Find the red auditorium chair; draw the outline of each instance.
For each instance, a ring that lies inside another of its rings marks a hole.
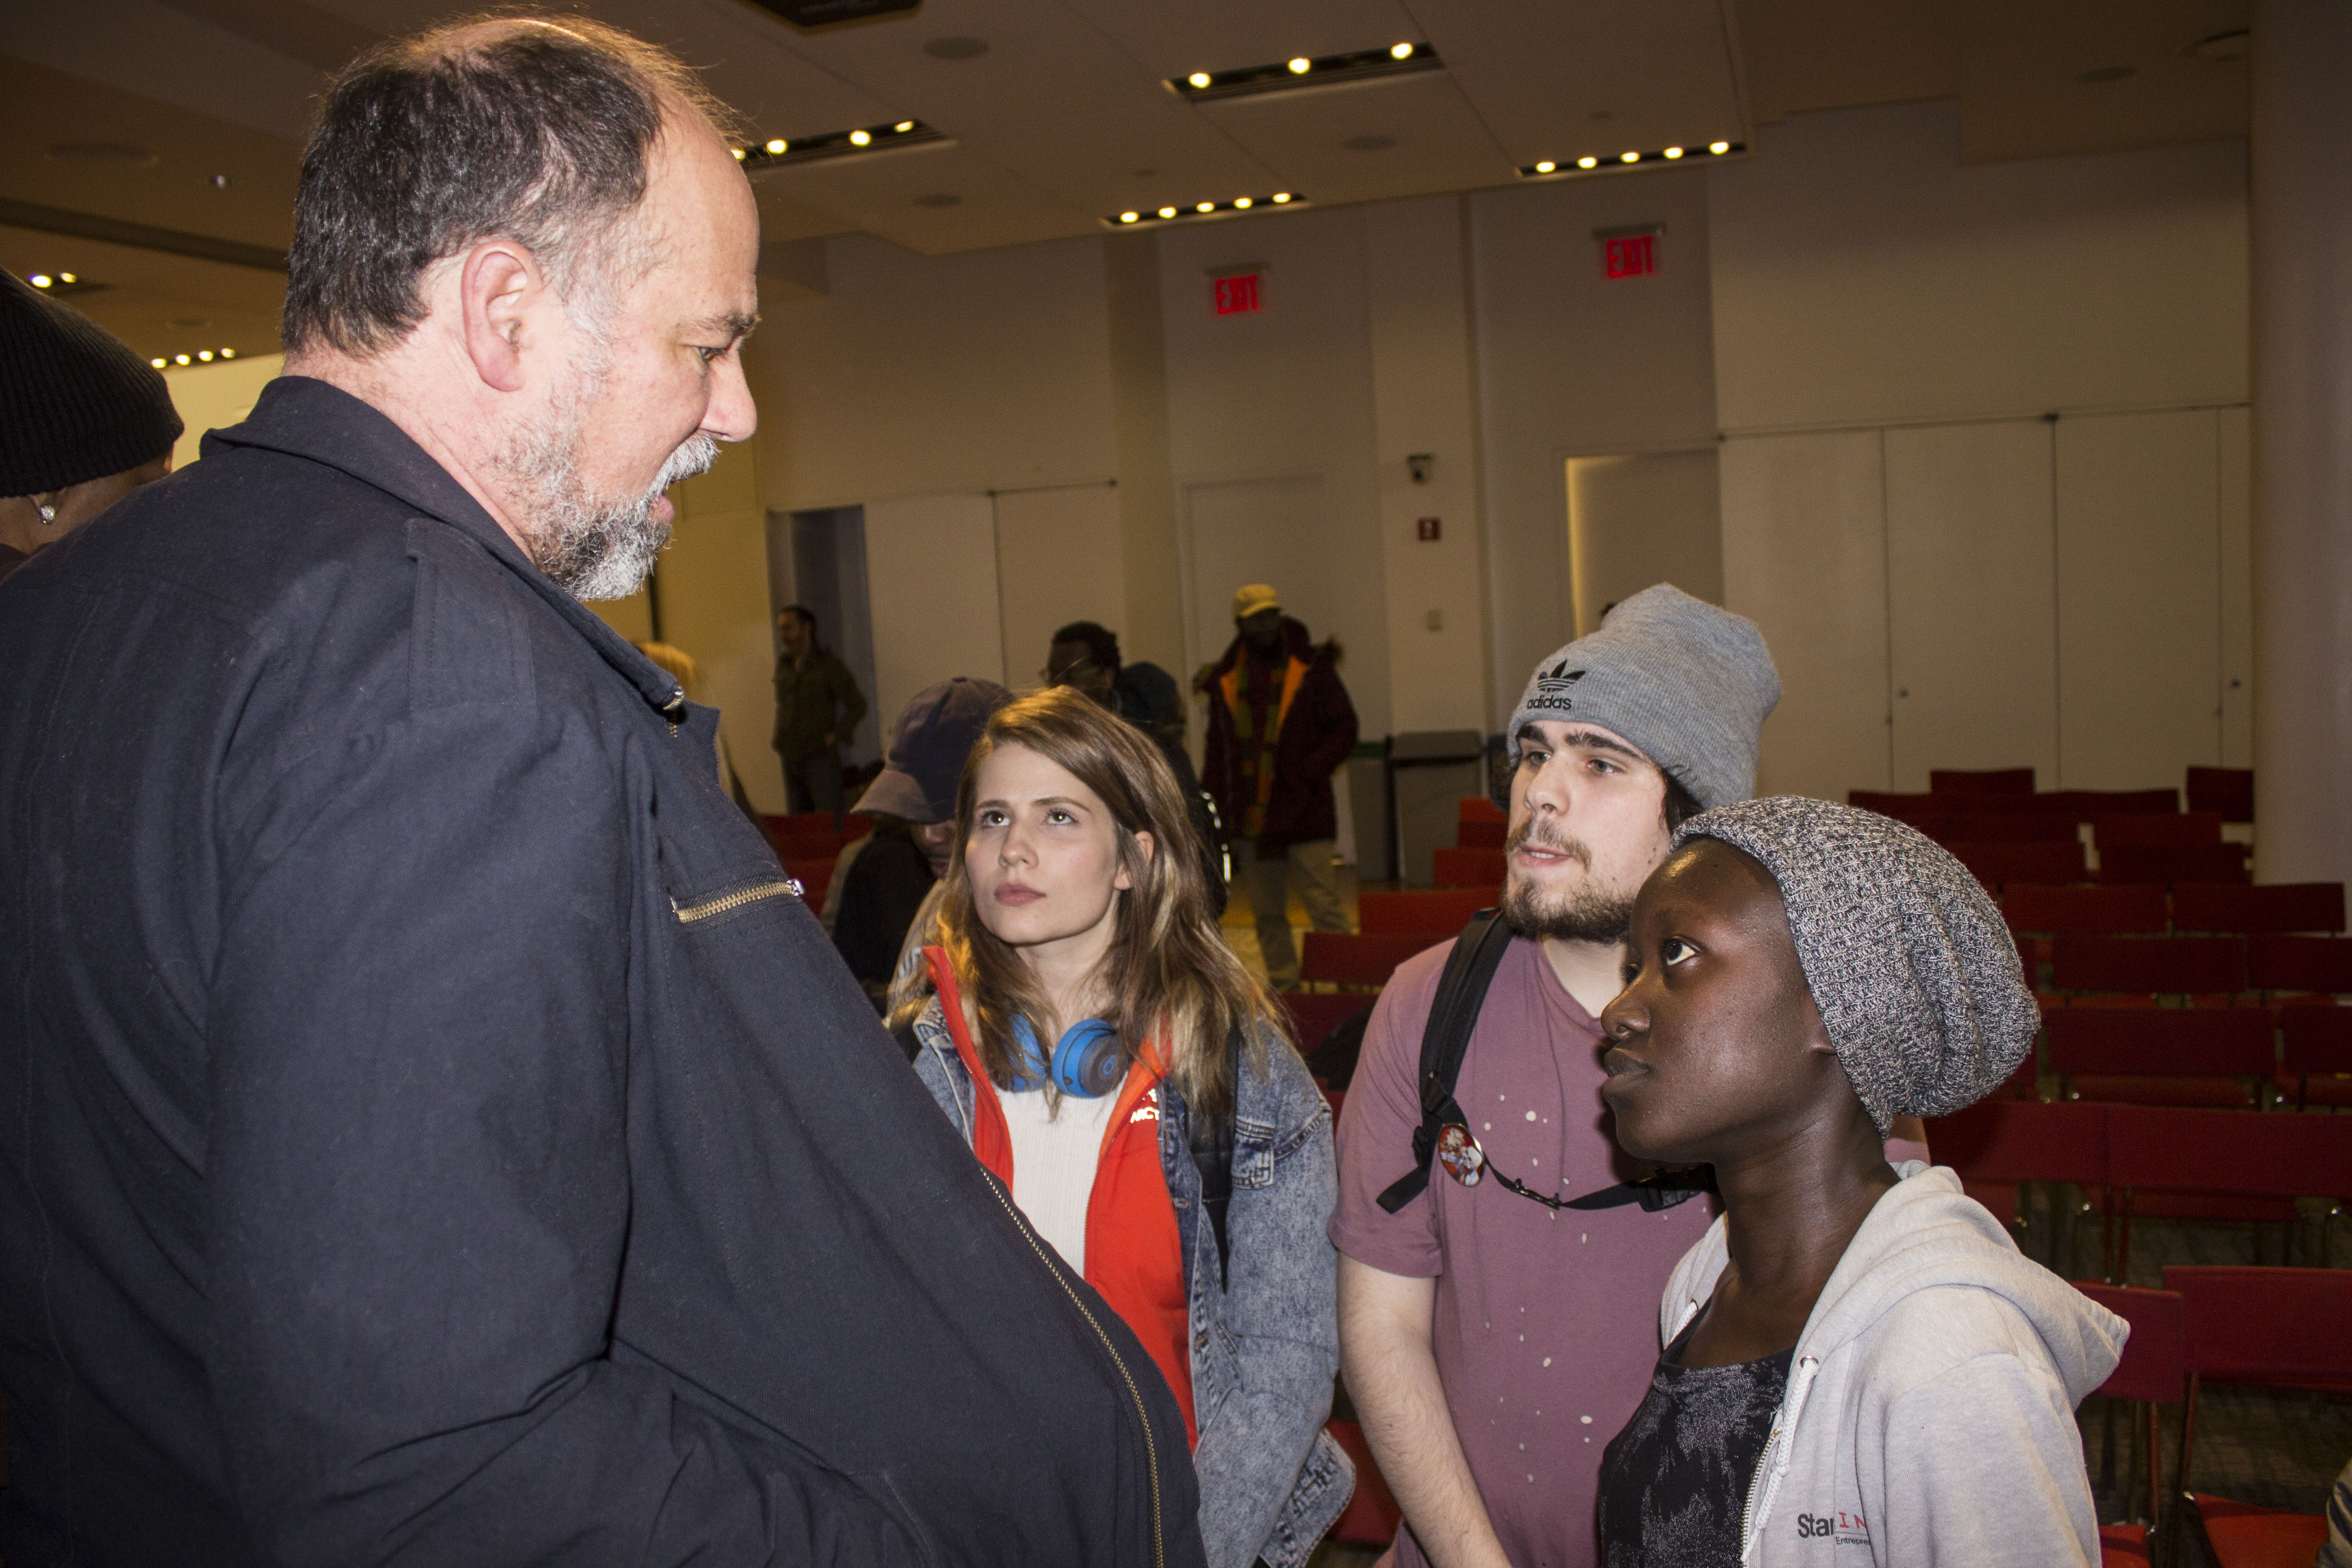
[[[2095,838],[2103,852],[2111,846],[2168,846],[2189,844],[2217,844],[2222,842],[2221,816],[2217,813],[2193,811],[2178,815],[2146,814],[2097,816],[2091,819]]]
[[[1990,889],[2012,882],[2061,884],[2086,879],[2083,847],[2077,840],[2061,843],[1949,843],[1944,847]]]
[[[2168,928],[2165,889],[2156,886],[2110,885],[2057,886],[2016,882],[2006,887],[2000,906],[2006,921],[2013,931],[2060,933],[2164,933]]]
[[[1341,992],[1277,992],[1276,1000],[1288,1016],[1300,1053],[1311,1054],[1334,1029],[1371,1005],[1374,1000],[1360,993]]]
[[[1957,794],[1969,795],[1989,794],[2027,795],[2034,794],[2035,773],[2032,767],[1989,770],[1931,770],[1929,775],[1929,792],[1936,795]]]
[[[1397,966],[1407,959],[1446,939],[1444,934],[1368,935],[1312,931],[1305,934],[1301,958],[1301,978],[1305,983],[1383,987]]]
[[[2279,1009],[2283,1044],[2276,1084],[2282,1099],[2291,1098],[2297,1111],[2315,1106],[2332,1109],[2352,1109],[2352,1009],[2327,1005],[2291,1005]]]
[[[835,862],[835,858],[829,856],[822,858],[788,858],[783,863],[787,875],[800,883],[803,901],[814,910],[822,908]]]
[[[2271,1080],[2275,1070],[2275,1016],[2268,1009],[2244,1008],[2063,1010],[2046,1018],[2050,1069],[2067,1080],[2069,1100],[2251,1110],[2258,1107],[2258,1085]]]
[[[2308,1568],[2326,1534],[2322,1516],[2284,1514],[2190,1490],[2199,1395],[2206,1382],[2352,1395],[2352,1336],[2343,1330],[2352,1320],[2352,1270],[2173,1266],[2164,1268],[2164,1287],[2182,1296],[2189,1371],[2177,1490],[2192,1496],[2216,1561],[2227,1568]]]
[[[2168,1495],[2161,1480],[2162,1444],[2158,1406],[2184,1402],[2187,1365],[2183,1298],[2176,1291],[2075,1280],[2075,1289],[2129,1323],[2129,1335],[2116,1370],[2096,1392],[2108,1398],[2138,1404],[2144,1417],[2140,1446],[2145,1460],[2147,1508],[2147,1523],[2122,1523],[2100,1527],[2103,1568],[2152,1563],[2152,1545],[2161,1538],[2163,1503]],[[2127,1490],[2125,1512],[2133,1500]]]
[[[1506,878],[1506,852],[1500,848],[1438,847],[1433,852],[1433,877],[1439,887],[1453,888],[1488,889],[1498,887]]]
[[[1499,849],[1506,846],[1508,824],[1503,820],[1463,820],[1457,824],[1457,847]]]
[[[2108,1106],[2090,1102],[2051,1103],[1995,1099],[1984,1100],[1953,1115],[1927,1120],[1925,1126],[1936,1161],[1958,1172],[1968,1193],[2015,1228],[2023,1228],[2018,1189],[2024,1184],[2072,1184],[2095,1193],[2106,1183]],[[2062,1263],[2072,1252],[2072,1221],[2079,1207],[2062,1204],[2053,1193],[2046,1205],[2053,1221],[2049,1258]],[[2101,1266],[2105,1267],[2103,1240]]]
[[[1393,1542],[1402,1513],[1375,1464],[1359,1423],[1332,1420],[1327,1428],[1353,1462],[1356,1475],[1355,1490],[1346,1510],[1331,1529],[1330,1539],[1350,1544],[1385,1547]]]
[[[1951,802],[1929,794],[1904,794],[1855,790],[1849,792],[1848,805],[1909,823],[1951,815]]]
[[[1457,823],[1478,821],[1507,822],[1507,813],[1484,795],[1457,796]]]
[[[2178,793],[2168,790],[2126,791],[2063,790],[2024,795],[1993,795],[1962,797],[1937,796],[1944,811],[1959,809],[1990,815],[2021,815],[2058,817],[2081,824],[2108,815],[2179,815]]]
[[[2247,990],[2247,953],[2244,940],[2230,937],[2146,937],[2063,934],[2053,943],[2053,982],[2060,990],[2156,994],[2229,994]]]
[[[2352,1118],[2120,1105],[2106,1106],[2107,1182],[2116,1190],[2117,1239],[2111,1279],[2126,1279],[2131,1230],[2135,1218],[2185,1219],[2294,1226],[2296,1197],[2352,1198]],[[2323,1263],[2329,1239],[2322,1230]]]
[[[2342,933],[2346,927],[2345,889],[2342,883],[2238,885],[2186,882],[2173,888],[2174,926],[2177,931],[2281,934],[2292,932]]]
[[[2231,843],[2142,845],[2118,844],[2112,847],[2101,846],[2099,879],[2102,882],[2175,884],[2250,884],[2249,846]]]
[[[2217,811],[2225,822],[2249,824],[2253,821],[2253,771],[2191,766],[2186,770],[2186,793],[2190,811]]]
[[[1364,935],[1433,935],[1442,938],[1455,936],[1480,910],[1495,906],[1500,895],[1498,887],[1397,891],[1364,891],[1359,899],[1359,928]]]
[[[2252,989],[2266,992],[2352,993],[2352,938],[2263,935],[2248,939],[2248,977]]]
[[[835,832],[832,814],[820,812],[784,816],[766,815],[761,818],[762,827],[782,859],[829,858],[838,854],[841,848],[871,832],[871,819],[852,813],[845,817],[842,830]]]
[[[1964,812],[1957,815],[1919,818],[1911,825],[1939,844],[2080,843],[2077,825],[2065,817],[2021,814],[1989,815]]]

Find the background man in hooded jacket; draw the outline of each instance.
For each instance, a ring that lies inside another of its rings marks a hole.
[[[1330,777],[1354,750],[1359,731],[1357,715],[1337,672],[1337,642],[1313,645],[1303,623],[1283,615],[1274,587],[1251,584],[1235,592],[1233,609],[1238,636],[1201,679],[1210,703],[1202,782],[1215,801],[1234,856],[1234,876],[1250,900],[1264,963],[1276,990],[1296,990],[1299,982],[1298,958],[1287,919],[1288,889],[1295,882],[1314,930],[1343,932],[1349,928],[1333,864],[1338,817]]]

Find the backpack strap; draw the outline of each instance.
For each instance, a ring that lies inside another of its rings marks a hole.
[[[1202,1208],[1212,1227],[1218,1255],[1221,1290],[1228,1283],[1228,1215],[1232,1187],[1232,1160],[1234,1142],[1234,1118],[1230,1116],[1213,1128],[1202,1126],[1203,1118],[1191,1115],[1187,1130],[1189,1149],[1201,1178]],[[1238,1089],[1240,1079],[1240,1037],[1236,1031],[1230,1039],[1229,1081]]]
[[[1412,1140],[1414,1166],[1378,1195],[1382,1210],[1393,1214],[1425,1190],[1439,1133],[1446,1124],[1466,1121],[1454,1096],[1454,1088],[1488,987],[1510,941],[1511,930],[1496,910],[1479,910],[1457,940],[1444,970],[1423,1037],[1420,1063],[1420,1092],[1423,1116]]]

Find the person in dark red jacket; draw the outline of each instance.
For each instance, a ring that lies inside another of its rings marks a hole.
[[[1340,931],[1349,928],[1332,866],[1338,818],[1330,778],[1357,744],[1358,719],[1337,669],[1337,640],[1314,646],[1303,623],[1283,615],[1274,587],[1254,584],[1237,590],[1233,605],[1238,636],[1204,676],[1210,710],[1202,779],[1217,804],[1233,850],[1235,881],[1247,891],[1267,973],[1276,990],[1297,989],[1300,968],[1286,914],[1288,887],[1295,881],[1315,930]]]

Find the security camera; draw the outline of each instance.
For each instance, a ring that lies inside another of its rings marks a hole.
[[[1410,454],[1407,459],[1409,473],[1412,482],[1419,484],[1427,482],[1434,459],[1433,454],[1427,453]]]

